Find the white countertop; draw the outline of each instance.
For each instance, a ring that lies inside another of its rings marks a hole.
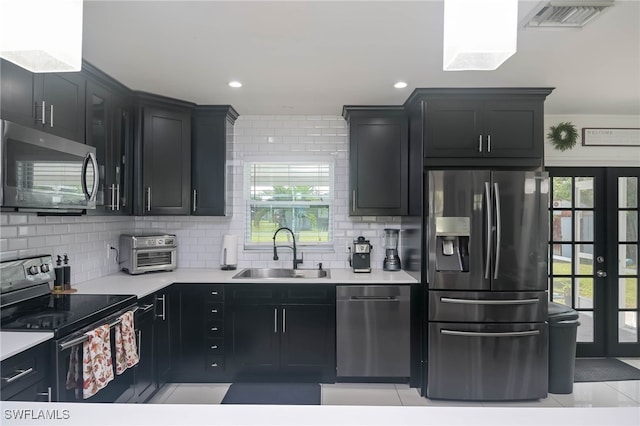
[[[54,337],[52,332],[25,332],[3,331],[0,334],[0,362],[10,357],[37,345]]]
[[[205,269],[187,268],[185,269],[178,269],[171,272],[159,272],[136,275],[131,275],[121,272],[78,284],[74,286],[80,294],[133,294],[140,298],[153,293],[174,283],[201,283],[205,284],[216,283],[272,283],[299,284],[312,283],[361,285],[382,284],[386,285],[411,284],[419,282],[405,271],[390,271],[374,270],[370,273],[355,273],[350,269],[330,269],[330,278],[306,279],[233,279],[232,276],[241,271],[243,267],[233,271],[225,271],[218,269]]]
[[[72,287],[77,288],[79,294],[130,294],[142,298],[175,283],[188,283],[217,284],[232,283],[236,284],[245,283],[301,284],[311,283],[361,285],[381,284],[386,285],[413,284],[419,282],[405,271],[390,271],[374,270],[370,273],[355,273],[350,269],[330,269],[330,278],[306,279],[235,279],[231,277],[244,268],[231,271],[225,271],[218,269],[194,269],[188,268],[167,272],[160,272],[135,275],[131,275],[121,272],[78,284]],[[24,332],[2,331],[0,335],[0,361],[54,337],[53,333],[43,332]]]

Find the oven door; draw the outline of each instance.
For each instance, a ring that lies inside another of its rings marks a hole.
[[[169,271],[176,268],[176,255],[177,251],[175,247],[169,248],[134,249],[132,258],[133,264],[130,273],[133,274],[156,271]]]
[[[86,399],[82,396],[83,345],[84,341],[82,338],[86,332],[110,321],[102,321],[93,326],[68,336],[55,342],[55,377],[53,385],[53,401],[62,402],[126,402],[133,398],[134,394],[134,368],[129,368],[119,375],[115,371],[115,330],[111,327],[110,345],[111,349],[111,364],[114,370],[114,379],[94,395]],[[134,306],[119,313],[115,318],[128,310],[135,310]]]

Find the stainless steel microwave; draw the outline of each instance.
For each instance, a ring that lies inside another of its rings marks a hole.
[[[0,120],[0,131],[2,135],[0,150],[2,162],[0,195],[2,207],[28,211],[71,213],[79,213],[87,209],[95,209],[99,178],[99,174],[95,148],[5,120]]]

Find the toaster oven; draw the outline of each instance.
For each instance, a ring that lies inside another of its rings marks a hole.
[[[119,242],[120,269],[130,274],[139,274],[147,272],[162,271],[170,271],[176,268],[177,243],[175,234],[121,234]]]

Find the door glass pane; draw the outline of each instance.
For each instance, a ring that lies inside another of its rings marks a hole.
[[[629,343],[633,343],[638,342],[638,312],[620,312],[619,315],[619,324],[618,322],[619,335],[618,337],[620,342]]]
[[[552,249],[553,263],[552,263],[554,275],[572,275],[572,244],[554,244]]]
[[[638,206],[637,194],[638,188],[638,177],[618,177],[619,203],[619,207],[624,208],[637,208]]]
[[[554,278],[552,290],[553,294],[553,302],[563,304],[568,306],[572,306],[571,299],[571,278],[568,277],[564,278]]]
[[[594,211],[575,211],[575,223],[576,227],[575,232],[575,241],[594,241]]]
[[[582,309],[593,309],[594,305],[593,278],[574,278],[575,292],[575,296],[574,307]]]
[[[576,256],[575,261],[576,269],[575,273],[578,275],[593,275],[593,244],[576,244]]]
[[[618,247],[619,271],[619,275],[623,276],[628,275],[638,275],[638,244],[619,244]]]
[[[571,177],[553,177],[553,208],[567,208],[571,207],[572,201],[572,186]]]
[[[572,211],[561,211],[553,211],[552,238],[553,241],[571,241],[572,235],[571,231],[572,223]]]
[[[638,304],[637,278],[628,278],[620,278],[619,281],[618,304],[619,308],[637,308]]]
[[[575,207],[592,208],[594,201],[594,177],[575,177]]]
[[[594,341],[594,329],[593,312],[589,311],[585,312],[579,312],[579,320],[580,324],[577,331],[577,341],[589,343]]]
[[[618,234],[619,241],[623,241],[634,242],[638,241],[638,211],[618,211],[619,219],[619,236]]]

